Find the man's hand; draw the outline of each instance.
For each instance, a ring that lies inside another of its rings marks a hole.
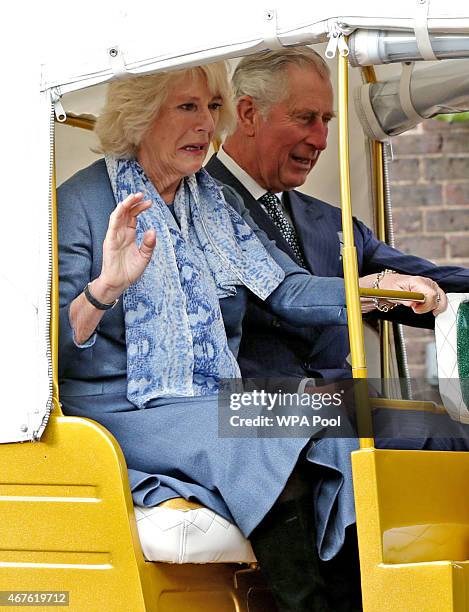
[[[426,277],[406,275],[395,273],[383,275],[379,282],[379,289],[406,291],[422,293],[426,299],[423,303],[410,301],[401,301],[398,299],[380,301],[380,303],[397,304],[401,304],[410,307],[416,314],[423,314],[431,311],[435,316],[440,313],[445,311],[447,306],[447,300],[445,292],[440,288],[436,282]],[[371,288],[376,280],[376,275],[369,275],[360,279],[360,287]],[[362,312],[368,312],[374,309],[373,304],[368,298],[365,298],[366,302],[362,302]]]

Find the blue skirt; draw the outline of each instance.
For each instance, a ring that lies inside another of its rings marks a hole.
[[[90,418],[99,422],[115,436],[123,451],[127,463],[134,502],[139,505],[151,507],[175,496],[197,501],[237,524],[247,538],[266,515],[282,491],[304,448],[307,460],[316,465],[311,484],[314,497],[318,552],[323,560],[329,560],[339,551],[344,541],[346,527],[355,522],[350,453],[359,446],[355,438],[312,440],[308,437],[261,438],[257,437],[220,437],[218,430],[218,396],[157,400],[144,410],[135,409],[121,394],[106,394],[101,396],[61,397],[66,414]]]

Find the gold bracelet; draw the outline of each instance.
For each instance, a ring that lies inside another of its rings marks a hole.
[[[394,303],[390,303],[386,302],[380,305],[379,299],[373,296],[372,300],[373,304],[378,311],[386,313],[395,308],[398,304]],[[380,289],[379,284],[381,280],[385,275],[390,274],[396,274],[396,272],[390,269],[386,269],[378,273],[372,287],[374,289]]]

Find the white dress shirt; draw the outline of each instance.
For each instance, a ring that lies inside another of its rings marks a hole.
[[[263,188],[244,170],[239,166],[235,160],[226,153],[222,146],[217,153],[217,157],[222,164],[235,176],[249,192],[256,201],[268,192]]]
[[[259,185],[244,169],[239,166],[235,160],[226,153],[222,145],[217,153],[218,159],[241,183],[257,202],[268,191]],[[280,192],[275,194],[278,198],[281,204],[284,213],[292,225],[293,225],[291,216],[284,203],[284,192]],[[261,207],[266,210],[264,206],[260,203]]]

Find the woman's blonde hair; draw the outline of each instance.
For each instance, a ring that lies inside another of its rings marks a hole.
[[[165,101],[168,93],[176,81],[182,78],[189,78],[201,75],[205,76],[210,92],[215,96],[221,96],[222,102],[215,137],[219,138],[232,129],[235,119],[232,91],[225,62],[219,62],[187,69],[157,73],[152,75],[140,76],[112,82],[108,86],[104,108],[95,125],[95,131],[100,142],[97,152],[111,154],[121,158],[131,158],[136,156],[140,143]]]

